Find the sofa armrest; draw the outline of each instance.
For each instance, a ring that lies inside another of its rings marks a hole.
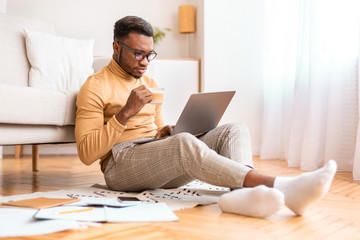
[[[93,65],[94,71],[95,73],[99,71],[104,67],[108,65],[111,60],[111,57],[94,57]]]

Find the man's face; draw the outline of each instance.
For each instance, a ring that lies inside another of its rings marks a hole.
[[[117,42],[120,42],[125,45],[129,48],[137,52],[142,52],[146,54],[153,50],[153,41],[152,37],[150,37],[140,34],[134,33],[130,33],[127,38],[122,41],[118,40],[113,43],[114,57],[115,61],[120,65],[122,69],[135,78],[140,78],[145,72],[149,63],[146,57],[140,61],[135,59],[135,54],[130,50],[125,47]]]

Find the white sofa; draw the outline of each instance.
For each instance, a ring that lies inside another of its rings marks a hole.
[[[32,151],[33,159],[33,172],[38,170],[39,144],[66,143],[75,143],[74,126],[76,109],[75,102],[78,89],[66,90],[59,90],[48,88],[29,87],[29,72],[31,68],[26,49],[24,29],[29,29],[37,31],[56,34],[51,24],[0,13],[0,131],[0,146],[17,145],[33,145]],[[190,94],[200,91],[199,59],[162,59],[156,58],[149,66],[147,74],[155,79],[159,85],[165,88],[165,102],[163,106],[164,120],[169,124],[175,124]],[[94,72],[100,70],[109,63],[111,57],[96,57],[91,59]]]
[[[74,135],[75,103],[77,90],[66,91],[33,87],[29,87],[29,72],[31,67],[27,55],[25,42],[24,29],[28,29],[41,32],[56,34],[51,24],[22,18],[0,13],[0,18],[0,125],[0,146],[25,144],[29,144],[33,145],[33,170],[37,172],[37,165],[38,153],[36,145],[46,143],[71,143],[75,141]]]

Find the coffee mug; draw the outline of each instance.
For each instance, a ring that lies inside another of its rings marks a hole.
[[[152,94],[152,102],[151,100],[150,104],[162,104],[164,99],[164,88],[149,88],[149,89]]]

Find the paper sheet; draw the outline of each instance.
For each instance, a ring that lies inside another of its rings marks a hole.
[[[153,203],[151,204],[140,204],[135,206],[123,208],[105,208],[107,217],[109,222],[153,222],[174,221],[178,221],[178,218],[170,209],[165,203]]]
[[[91,208],[91,210],[85,211],[80,211],[83,210],[90,209],[89,207],[66,206],[58,206],[60,207],[55,207],[51,208],[41,209],[36,213],[34,217],[37,219],[45,219],[68,220],[83,221],[102,222],[106,222],[107,220],[105,213],[106,214],[103,207],[93,208]],[[70,213],[60,214],[63,212],[72,212]]]
[[[54,220],[36,221],[33,217],[37,210],[36,209],[20,208],[0,208],[0,222],[3,224],[0,224],[0,237],[8,237],[25,236],[47,234],[60,231],[71,229],[81,228],[81,226],[78,222],[74,221]]]

